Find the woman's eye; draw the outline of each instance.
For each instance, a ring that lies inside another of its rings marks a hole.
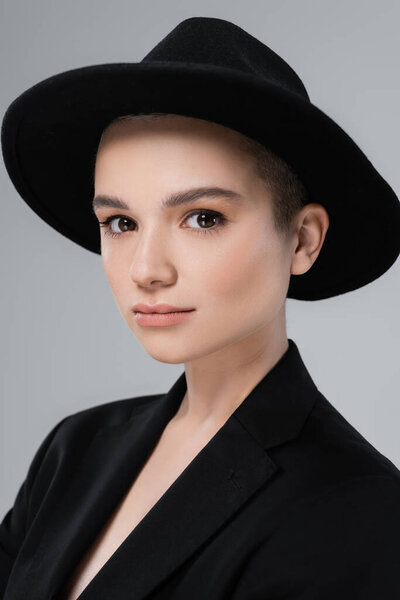
[[[202,233],[209,233],[216,231],[220,227],[225,224],[226,218],[220,213],[214,211],[206,210],[199,210],[192,213],[186,217],[185,221],[189,221],[193,219],[192,226],[197,232]],[[200,223],[206,227],[201,226],[199,229],[193,226]]]
[[[117,232],[113,230],[111,225],[115,220],[119,227],[121,222],[123,222],[122,226],[124,229],[127,225],[134,224],[134,221],[125,216],[121,215],[114,215],[109,217],[104,221],[100,223],[100,227],[104,227],[106,236],[118,237],[127,231]]]
[[[188,228],[198,233],[210,233],[214,232],[224,225],[227,220],[225,216],[219,212],[203,209],[193,212],[185,218],[185,222],[192,220],[192,225]],[[118,237],[123,234],[134,230],[135,222],[124,215],[112,215],[102,222],[100,222],[100,227],[104,227],[106,236]],[[120,231],[115,231],[112,226],[112,222],[116,222],[118,228],[120,228]],[[195,226],[200,224],[200,228]]]

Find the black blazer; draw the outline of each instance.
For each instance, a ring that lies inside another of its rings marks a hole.
[[[317,389],[303,362],[295,342],[289,338],[289,348],[123,542],[82,593],[79,600],[205,599],[260,600],[398,600],[400,596],[400,473],[394,464],[363,438]],[[117,400],[80,411],[59,421],[39,446],[13,505],[0,525],[0,590],[3,600],[53,600],[132,482],[170,419],[176,412],[187,388],[184,371],[167,393]]]

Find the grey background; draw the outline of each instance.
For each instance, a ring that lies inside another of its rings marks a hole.
[[[12,100],[30,86],[58,72],[97,63],[140,61],[151,48],[182,20],[195,15],[225,18],[240,26],[275,50],[298,72],[309,93],[311,101],[333,118],[351,135],[396,193],[400,193],[399,145],[400,129],[400,40],[399,33],[400,5],[395,0],[271,1],[222,2],[178,0],[144,2],[120,1],[87,1],[2,0],[1,5],[0,55],[1,83],[0,91],[1,117]],[[11,506],[38,445],[60,419],[78,410],[115,399],[167,391],[185,366],[159,363],[147,355],[119,314],[99,257],[85,250],[46,225],[21,199],[9,179],[1,159],[0,174],[1,198],[1,467],[0,519]],[[315,382],[331,403],[381,452],[400,468],[399,405],[400,259],[388,272],[368,286],[338,297],[315,302],[287,301],[288,336],[294,339]]]

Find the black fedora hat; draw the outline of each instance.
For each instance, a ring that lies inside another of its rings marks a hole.
[[[330,225],[318,258],[306,274],[291,276],[287,297],[304,300],[316,300],[330,297],[359,288],[378,278],[390,268],[400,253],[400,202],[393,190],[377,171],[363,152],[343,129],[311,102],[303,83],[293,69],[271,49],[235,24],[219,18],[193,17],[181,22],[138,63],[108,63],[77,68],[51,76],[26,90],[11,103],[2,119],[1,142],[5,166],[15,188],[26,203],[45,221],[63,235],[92,252],[101,253],[99,225],[92,211],[94,162],[102,131],[114,118],[127,114],[162,112],[191,116],[222,124],[262,143],[286,161],[304,183],[311,202],[321,203],[329,213]]]

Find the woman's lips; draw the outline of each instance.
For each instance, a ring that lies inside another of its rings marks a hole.
[[[188,318],[194,311],[194,309],[189,311],[185,311],[162,313],[150,313],[134,312],[134,316],[135,320],[139,325],[146,326],[168,326],[177,324]]]

